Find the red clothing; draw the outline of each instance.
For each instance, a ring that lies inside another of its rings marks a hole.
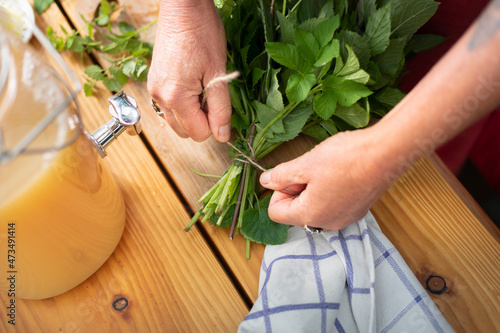
[[[500,108],[478,122],[438,149],[437,152],[453,173],[458,173],[466,159],[470,158],[477,168],[496,191],[500,194]],[[449,38],[433,50],[421,53],[407,62],[408,75],[404,75],[400,88],[408,93],[417,83],[432,67],[454,44],[480,14],[489,1],[485,0],[443,0],[440,4],[438,10],[425,26],[420,29],[418,33],[431,33],[444,36]]]

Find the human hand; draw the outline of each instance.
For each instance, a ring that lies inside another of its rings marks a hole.
[[[162,0],[159,18],[159,23],[151,67],[148,77],[148,89],[150,94],[164,112],[164,116],[167,122],[178,135],[184,138],[190,137],[196,141],[202,141],[208,138],[212,133],[217,140],[226,142],[229,138],[230,130],[231,104],[227,84],[223,83],[211,86],[206,101],[205,110],[201,110],[200,95],[206,86],[213,78],[226,74],[226,37],[222,23],[212,0],[190,0],[168,1]]]
[[[339,133],[321,143],[305,154],[291,161],[279,165],[261,175],[260,182],[264,187],[274,190],[268,209],[269,217],[275,222],[300,226],[305,225],[322,228],[326,230],[339,230],[350,224],[363,218],[371,207],[392,183],[384,176],[396,166],[392,161],[385,161],[379,142],[371,128],[366,129]]]

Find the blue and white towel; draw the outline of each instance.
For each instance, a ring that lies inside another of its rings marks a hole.
[[[452,332],[452,329],[392,244],[382,233],[373,216],[369,212],[364,219],[341,230],[312,235],[297,227],[290,228],[287,240],[284,244],[276,246],[267,246],[262,263],[258,298],[250,312],[241,324],[237,332],[431,332]]]

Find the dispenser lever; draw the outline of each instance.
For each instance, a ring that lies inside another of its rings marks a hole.
[[[124,91],[120,91],[108,99],[109,104],[109,112],[113,118],[98,129],[93,134],[87,133],[87,135],[94,145],[100,156],[103,158],[107,156],[106,148],[122,133],[127,129],[127,132],[132,135],[140,134],[142,127],[140,121],[141,114],[135,99],[127,95]]]

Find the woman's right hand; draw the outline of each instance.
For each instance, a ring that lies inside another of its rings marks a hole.
[[[157,35],[153,53],[152,65],[148,77],[148,90],[152,97],[163,111],[167,122],[178,135],[185,138],[190,137],[196,141],[203,141],[213,134],[216,139],[223,142],[228,140],[230,135],[230,127],[231,107],[228,86],[224,83],[211,86],[207,95],[206,106],[202,109],[200,103],[200,96],[207,85],[213,78],[226,74],[226,37],[223,25],[212,0],[163,0],[161,4]]]

